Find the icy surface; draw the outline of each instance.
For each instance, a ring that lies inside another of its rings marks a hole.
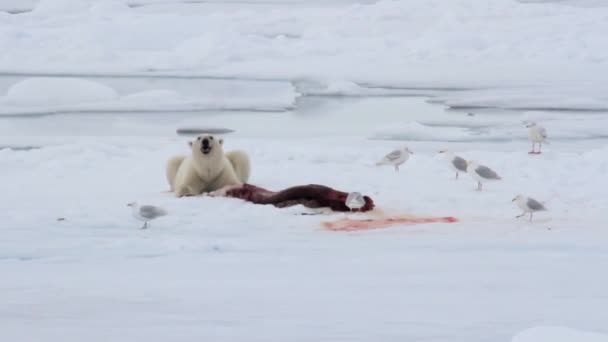
[[[163,162],[173,154],[186,153],[186,137],[173,137],[180,122],[196,122],[196,116],[61,115],[26,119],[3,119],[13,124],[2,137],[2,145],[40,147],[28,150],[0,149],[0,176],[6,180],[0,200],[0,220],[3,224],[0,258],[3,281],[0,285],[0,336],[4,340],[36,341],[42,339],[184,341],[213,340],[236,341],[332,340],[509,341],[516,333],[541,322],[605,332],[606,278],[602,270],[608,266],[604,217],[608,201],[603,180],[608,168],[608,146],[605,141],[555,139],[541,156],[528,156],[524,133],[510,142],[407,141],[414,154],[399,172],[373,165],[381,156],[405,143],[365,139],[372,120],[385,126],[393,120],[390,107],[435,116],[438,109],[419,99],[373,99],[331,101],[315,107],[316,117],[300,108],[296,113],[225,113],[199,123],[216,126],[222,123],[238,131],[225,136],[227,149],[241,148],[250,152],[254,165],[251,183],[274,189],[313,182],[370,195],[385,215],[409,214],[422,216],[455,215],[459,223],[401,226],[369,232],[343,233],[324,231],[320,223],[341,218],[345,214],[302,216],[307,210],[301,207],[280,209],[221,198],[173,198],[167,191]],[[458,181],[437,151],[446,147],[495,169],[504,179],[476,193],[474,182],[465,174]],[[140,231],[126,204],[132,201],[165,207],[170,215],[153,221],[148,231]],[[511,200],[519,192],[547,202],[548,212],[539,213],[533,223],[513,218],[520,213]],[[360,124],[342,125],[347,115],[356,115]],[[549,132],[559,136],[563,126]]]
[[[317,341],[544,342],[542,338],[584,338],[608,333],[607,239],[608,107],[607,84],[608,8],[603,1],[421,0],[399,1],[300,0],[200,1],[156,0],[0,0],[0,173],[0,341]],[[176,128],[225,127],[236,131],[225,136],[227,149],[244,148],[253,159],[252,183],[273,189],[315,182],[372,196],[379,210],[371,214],[300,215],[311,212],[301,207],[278,209],[230,199],[201,197],[177,199],[168,193],[163,164],[172,155],[187,152],[186,137],[175,137]],[[397,226],[381,230],[347,233],[325,231],[323,221],[401,214],[423,216],[456,215],[458,223]],[[478,193],[468,174],[457,179],[437,150],[446,148],[495,169],[504,178]],[[163,206],[170,214],[151,223],[150,229],[142,231],[125,204],[132,201]],[[524,123],[535,120],[547,128],[550,138],[541,155],[530,155]],[[538,213],[530,224],[510,200],[519,193],[545,201],[549,211]],[[373,165],[386,153],[405,144],[415,153],[399,171]]]
[[[111,88],[99,83],[87,80],[72,78],[30,78],[19,82],[10,87],[5,98],[1,100],[7,105],[24,106],[30,105],[47,106],[59,105],[69,103],[81,103],[110,101],[117,98],[118,94]]]
[[[546,327],[542,326],[528,329],[518,334],[513,338],[512,342],[603,342],[608,341],[608,335],[578,330],[562,327]]]
[[[608,31],[608,6],[599,2],[567,6],[578,2],[519,2],[511,0],[456,0],[445,2],[422,0],[397,1],[267,1],[225,2],[61,0],[43,0],[31,12],[0,17],[0,47],[4,52],[0,58],[0,70],[5,72],[54,73],[140,74],[144,73],[294,80],[313,80],[330,84],[325,92],[335,94],[362,93],[357,83],[396,87],[418,87],[503,88],[509,86],[542,86],[546,88],[540,95],[532,91],[504,98],[495,94],[473,99],[472,104],[510,103],[514,106],[608,108],[605,92],[608,61],[605,54],[608,44],[603,33]],[[564,86],[575,88],[580,95],[572,99],[562,99]],[[8,1],[18,7],[20,2]]]
[[[68,112],[131,112],[227,110],[252,110],[285,111],[293,107],[298,94],[290,82],[251,82],[247,81],[203,83],[201,88],[189,89],[184,93],[171,89],[150,88],[154,83],[138,88],[118,91],[103,82],[108,80],[89,80],[82,78],[46,77],[42,78],[26,78],[8,86],[6,96],[0,97],[0,115],[17,116],[39,115]]]

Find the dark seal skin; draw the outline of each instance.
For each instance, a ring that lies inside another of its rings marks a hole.
[[[242,186],[230,189],[226,193],[227,197],[237,198],[257,204],[271,205],[281,208],[300,204],[310,208],[322,208],[326,207],[336,211],[343,212],[356,211],[365,212],[374,209],[374,202],[370,197],[364,196],[365,205],[359,209],[351,210],[345,203],[348,193],[325,186],[316,184],[301,185],[292,187],[279,191],[272,191],[256,186],[249,184],[243,184]]]

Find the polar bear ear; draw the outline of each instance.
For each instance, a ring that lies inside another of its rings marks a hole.
[[[223,145],[224,140],[220,138],[219,140],[219,144],[222,145]]]

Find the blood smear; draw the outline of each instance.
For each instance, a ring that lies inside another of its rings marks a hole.
[[[387,228],[391,226],[398,225],[429,223],[451,223],[458,222],[458,218],[449,216],[445,217],[423,217],[401,216],[386,218],[357,220],[346,218],[330,222],[323,222],[322,224],[325,229],[332,231],[355,231],[376,229]]]

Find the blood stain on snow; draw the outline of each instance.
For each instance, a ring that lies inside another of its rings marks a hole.
[[[386,228],[397,225],[407,225],[427,223],[451,223],[458,222],[457,218],[452,216],[440,217],[416,217],[407,215],[409,216],[400,216],[385,218],[365,219],[359,220],[347,218],[329,222],[323,222],[322,224],[325,229],[332,231],[355,231],[377,229]]]

